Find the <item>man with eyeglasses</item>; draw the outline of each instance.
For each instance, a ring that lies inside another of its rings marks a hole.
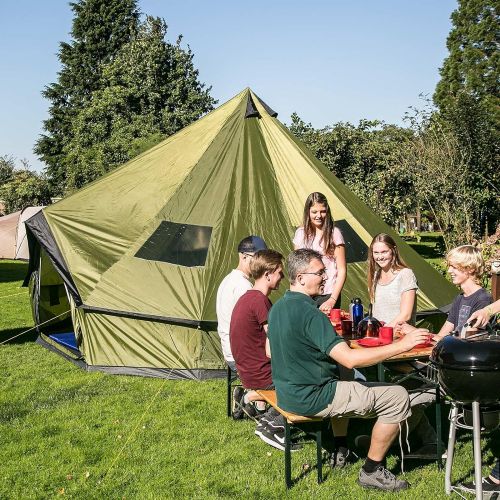
[[[237,248],[239,261],[238,266],[229,273],[222,281],[218,288],[216,300],[216,310],[218,325],[217,329],[220,337],[223,355],[226,362],[233,371],[236,371],[235,361],[231,351],[229,334],[231,317],[235,304],[242,295],[252,288],[252,284],[250,280],[250,262],[254,254],[260,250],[266,250],[267,246],[263,239],[254,235],[250,235],[240,241]]]
[[[336,418],[378,418],[373,428],[368,456],[359,474],[358,483],[363,487],[391,491],[396,491],[408,488],[409,483],[398,479],[382,465],[386,454],[399,431],[401,425],[411,413],[408,392],[398,385],[339,380],[338,363],[350,368],[371,366],[393,356],[409,350],[426,339],[426,333],[413,332],[396,343],[370,349],[351,349],[341,336],[336,334],[326,316],[318,310],[312,297],[321,294],[326,279],[324,266],[320,254],[311,249],[300,249],[291,253],[287,260],[290,288],[280,300],[275,303],[270,312],[268,322],[268,335],[272,360],[272,376],[277,394],[277,403],[283,409],[300,415]]]

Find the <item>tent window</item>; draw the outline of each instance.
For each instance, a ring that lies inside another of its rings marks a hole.
[[[366,244],[354,230],[346,220],[336,220],[335,223],[342,233],[345,241],[346,258],[346,262],[349,263],[366,262],[368,255],[368,247]]]
[[[168,221],[162,221],[158,227],[134,256],[143,259],[164,262],[189,267],[204,266],[206,261],[211,237],[212,227],[185,224]]]

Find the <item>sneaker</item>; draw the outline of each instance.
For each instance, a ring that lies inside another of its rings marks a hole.
[[[259,410],[256,406],[253,401],[250,401],[242,406],[242,408],[243,416],[240,418],[244,418],[245,416],[254,420],[260,420],[265,414],[266,410]]]
[[[276,416],[269,416],[269,414],[265,414],[261,419],[261,420],[269,430],[276,432],[279,431],[284,431],[285,421],[284,417],[280,414]]]
[[[259,436],[262,440],[271,446],[281,451],[285,451],[285,432],[273,432],[267,429],[264,425],[260,426],[260,422],[256,429],[255,434]],[[302,447],[302,445],[292,442],[290,449],[292,452],[300,450]]]
[[[359,459],[359,458],[355,453],[350,450],[346,448],[340,448],[332,453],[330,457],[330,468],[343,468],[347,465],[353,463]]]
[[[396,476],[382,466],[379,466],[375,472],[369,474],[365,472],[363,468],[359,471],[358,484],[365,488],[377,489],[385,491],[396,491],[408,489],[409,485],[407,481],[397,479]]]
[[[483,498],[500,498],[500,485],[495,483],[489,478],[484,478],[483,476],[482,481],[482,486]],[[475,482],[469,482],[471,483],[459,484],[459,488],[470,493],[475,494]]]
[[[245,389],[241,386],[237,386],[233,389],[232,408],[232,417],[236,420],[244,418],[244,414],[243,410],[244,402]]]

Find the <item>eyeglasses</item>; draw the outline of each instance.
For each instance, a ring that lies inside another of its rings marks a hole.
[[[304,275],[304,274],[315,275],[319,277],[325,276],[327,273],[326,268],[322,268],[322,269],[316,272],[305,272],[297,273]]]
[[[254,256],[254,254],[252,254],[245,252],[241,252],[242,254],[251,258],[255,257]]]

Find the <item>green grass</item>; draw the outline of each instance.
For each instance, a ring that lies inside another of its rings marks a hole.
[[[235,422],[225,417],[225,381],[177,381],[88,373],[34,343],[32,334],[0,346],[0,499],[75,498],[81,499],[104,498],[283,498],[379,498],[381,494],[364,491],[355,484],[361,461],[342,471],[331,472],[326,468],[326,481],[320,485],[316,484],[315,449],[312,443],[292,456],[294,478],[310,466],[312,472],[306,475],[287,493],[284,486],[282,453],[266,445],[254,435],[254,425],[249,421]],[[0,260],[0,342],[32,325],[27,291],[18,287],[26,269],[26,264]],[[444,498],[444,476],[433,463],[406,462],[407,476],[412,485],[411,491],[398,494],[398,498]],[[470,478],[473,461],[470,435],[462,433],[453,478]],[[490,465],[498,451],[498,433],[483,440],[483,462]],[[350,436],[366,429],[367,422],[352,421]],[[391,454],[388,465],[398,472],[398,458]]]

